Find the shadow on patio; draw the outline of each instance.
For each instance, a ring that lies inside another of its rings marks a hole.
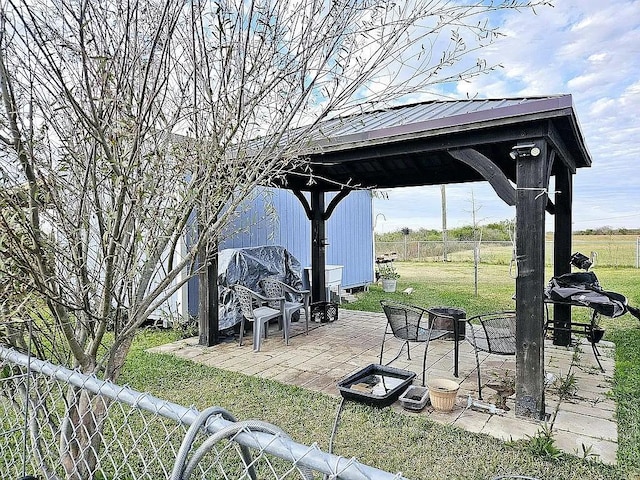
[[[383,314],[340,309],[338,321],[331,323],[310,323],[309,336],[304,335],[304,321],[294,323],[291,341],[288,348],[274,325],[260,352],[253,353],[250,335],[241,348],[236,341],[224,342],[213,347],[200,347],[195,337],[155,348],[154,352],[171,354],[213,367],[291,384],[339,397],[337,383],[346,376],[370,364],[377,364],[386,320]],[[548,416],[554,417],[553,430],[557,446],[568,453],[581,455],[585,449],[605,463],[616,463],[617,430],[614,402],[605,394],[609,391],[614,369],[613,343],[600,342],[601,362],[606,371],[602,373],[598,368],[588,343],[581,343],[579,349],[553,346],[549,340],[545,345],[545,371],[561,381],[571,375],[574,381],[564,381],[571,394],[560,402],[555,382],[546,391],[546,409]],[[501,416],[467,409],[467,396],[477,397],[476,363],[472,347],[465,341],[460,342],[459,378],[453,377],[453,341],[437,340],[430,343],[427,360],[427,378],[446,378],[458,381],[461,385],[453,412],[435,412],[429,405],[419,413],[405,411],[397,401],[390,407],[410,415],[426,415],[434,421],[453,425],[472,432],[487,434],[505,440],[515,440],[535,435],[542,423],[514,417],[514,399],[507,399],[507,405],[512,409]],[[515,358],[481,354],[483,384],[507,370],[515,371]],[[415,384],[420,384],[423,346],[412,344],[412,361],[407,361],[406,350],[391,366],[416,372]],[[402,344],[389,336],[385,348],[385,363]],[[483,388],[484,401],[492,401],[493,390]]]

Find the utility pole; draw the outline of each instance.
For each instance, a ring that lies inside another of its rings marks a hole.
[[[442,222],[442,228],[443,250],[443,262],[448,262],[447,253],[447,221],[446,198],[446,192],[445,185],[441,185]]]

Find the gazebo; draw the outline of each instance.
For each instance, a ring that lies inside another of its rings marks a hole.
[[[311,222],[312,234],[312,296],[314,301],[325,301],[325,223],[339,202],[355,189],[437,185],[478,181],[488,181],[502,201],[516,207],[516,226],[517,230],[516,245],[517,277],[516,281],[517,341],[516,370],[516,415],[541,419],[545,414],[544,391],[544,338],[545,216],[547,212],[554,215],[554,276],[570,272],[572,221],[572,179],[578,168],[591,166],[591,161],[578,122],[570,94],[538,97],[425,102],[337,118],[320,123],[304,156],[308,159],[307,170],[289,173],[282,184],[299,198]],[[558,305],[553,309],[556,327],[567,327],[571,318],[570,305]],[[206,343],[211,321],[206,314],[201,317],[201,343]],[[568,330],[556,329],[555,344],[567,346],[570,340]],[[555,177],[555,191],[551,197],[548,191],[551,177]],[[326,192],[338,192],[329,204],[325,204]],[[217,299],[209,298],[210,305],[214,307]],[[212,289],[201,285],[200,292]],[[315,181],[309,184],[310,171]],[[217,308],[209,308],[213,316]],[[308,203],[305,191],[311,195]]]

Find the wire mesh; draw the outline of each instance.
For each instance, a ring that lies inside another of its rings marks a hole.
[[[376,256],[393,256],[403,261],[442,262],[446,250],[448,262],[473,262],[475,249],[478,248],[479,260],[482,264],[508,265],[513,256],[514,245],[509,241],[501,241],[483,240],[479,242],[464,240],[458,240],[449,238],[445,246],[442,241],[393,241],[388,242],[377,240],[375,245],[376,249]],[[573,251],[579,251],[591,257],[594,262],[594,266],[607,267],[640,267],[640,237],[617,235],[585,235],[572,239]],[[553,241],[547,241],[545,247],[546,256],[545,261],[546,265],[553,265]]]
[[[316,478],[345,479],[402,479],[401,475],[382,471],[350,459],[324,452],[315,444],[308,446],[295,442],[277,427],[258,421],[237,422],[229,412],[216,407],[201,412],[143,393],[49,363],[12,349],[0,347],[0,461],[2,478],[16,479],[29,474],[48,479],[185,479],[307,479]]]

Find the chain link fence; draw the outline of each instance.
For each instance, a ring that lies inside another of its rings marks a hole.
[[[452,262],[474,262],[474,252],[477,247],[480,263],[490,264],[508,265],[513,257],[514,245],[509,241],[464,241],[450,240],[445,243],[441,241],[405,241],[387,242],[375,241],[376,257],[394,256],[401,261],[441,262],[445,259]],[[572,241],[572,251],[578,251],[593,259],[595,265],[613,267],[631,267],[640,268],[640,238],[629,239],[609,238],[591,238],[583,236]],[[547,241],[545,247],[546,264],[553,265],[553,241]]]
[[[200,412],[194,408],[188,408],[47,362],[13,349],[0,346],[0,478],[11,480],[31,474],[48,480],[123,479],[149,480],[168,479],[309,479],[318,478],[341,479],[403,479],[401,475],[382,471],[350,459],[324,452],[315,444],[309,446],[296,443],[277,427],[260,421],[237,421],[228,411],[213,407]],[[92,408],[79,409],[71,406],[88,405]]]

